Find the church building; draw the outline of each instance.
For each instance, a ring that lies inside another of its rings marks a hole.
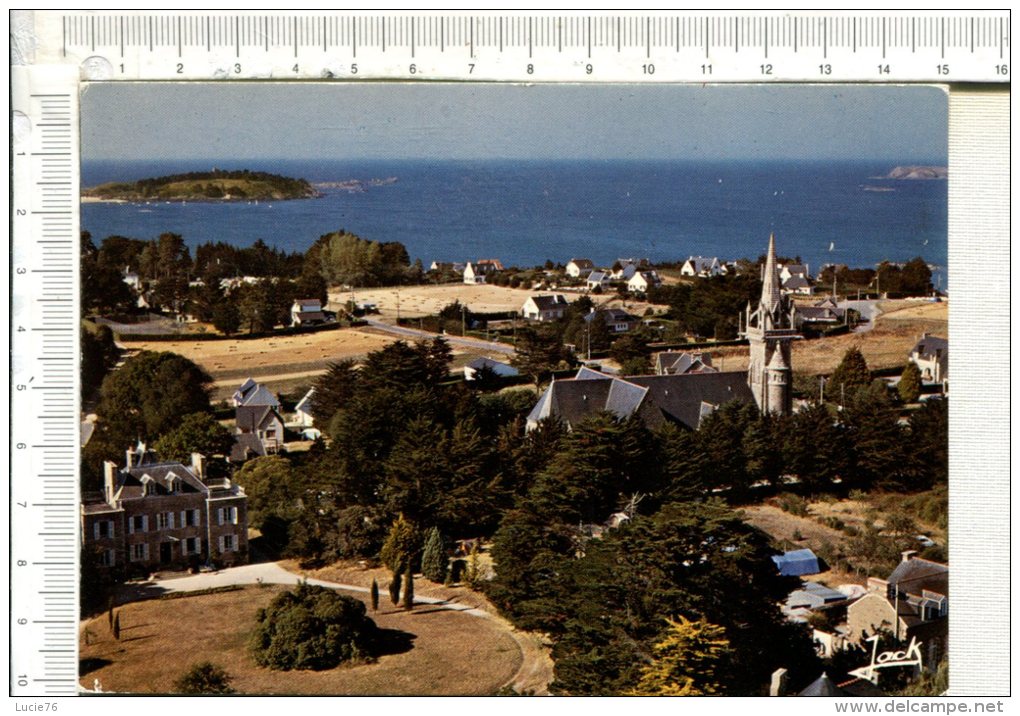
[[[756,403],[761,412],[785,415],[792,411],[792,388],[791,343],[798,335],[794,327],[793,305],[789,297],[782,294],[775,252],[774,237],[770,237],[767,259],[763,271],[763,291],[757,306],[749,305],[742,319],[741,334],[749,340],[750,362],[748,371],[721,372],[712,367],[709,356],[699,356],[701,370],[663,371],[658,375],[618,376],[583,368],[572,378],[552,381],[527,418],[527,429],[533,429],[545,418],[556,417],[570,427],[599,412],[610,412],[622,418],[637,416],[652,430],[669,421],[696,431],[704,418],[728,402]]]

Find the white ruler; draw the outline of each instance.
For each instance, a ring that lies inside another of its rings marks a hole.
[[[13,144],[12,334],[11,424],[11,694],[58,695],[77,691],[77,612],[79,388],[78,363],[78,92],[80,80],[134,80],[371,79],[556,82],[1010,82],[1010,17],[1008,11],[956,13],[866,13],[534,14],[376,13],[372,14],[140,13],[13,13],[12,19],[12,76]]]
[[[14,68],[12,79],[13,143],[12,264],[11,335],[12,339],[11,408],[11,481],[11,605],[10,609],[11,693],[15,695],[56,695],[76,692],[78,664],[77,654],[79,522],[77,481],[79,393],[78,336],[79,295],[77,269],[79,255],[77,73],[74,67]]]
[[[557,81],[745,82],[800,81],[827,82],[865,81],[1009,82],[1009,11],[970,11],[953,13],[842,12],[651,14],[482,14],[386,13],[373,14],[153,13],[46,13],[36,17],[34,32],[41,42],[36,62],[85,64],[87,78],[116,80],[189,79],[423,79]]]

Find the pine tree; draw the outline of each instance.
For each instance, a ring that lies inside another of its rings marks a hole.
[[[112,596],[108,600],[108,611],[107,613],[109,626],[112,630],[114,619],[114,601]]]
[[[413,570],[410,564],[407,565],[404,577],[404,592],[403,596],[404,608],[408,610],[413,609],[414,599],[414,591]]]
[[[668,628],[664,637],[653,646],[654,656],[652,662],[641,668],[640,678],[630,695],[659,695],[678,696],[709,695],[718,693],[720,688],[717,674],[729,659],[730,647],[723,628],[703,620],[692,621],[680,616],[677,620],[667,619]]]
[[[403,572],[406,565],[410,563],[413,568],[420,549],[420,535],[414,524],[409,521],[402,514],[394,522],[380,552],[381,561],[394,573],[399,574]]]
[[[119,612],[115,615],[112,628],[114,639],[119,641],[120,637],[120,625]]]
[[[379,603],[379,590],[377,580],[373,578],[370,591],[371,605],[373,611],[378,611]]]
[[[871,382],[871,374],[863,355],[858,347],[851,347],[846,352],[842,360],[830,377],[826,393],[831,400],[839,400],[842,392],[847,392],[868,386]]]
[[[389,593],[391,601],[394,606],[398,605],[400,600],[400,584],[401,576],[399,572],[394,572],[389,585]]]
[[[908,362],[903,371],[897,389],[901,399],[906,403],[912,403],[917,401],[920,395],[921,387],[921,374],[919,369],[916,364],[912,362]]]
[[[445,581],[448,570],[448,559],[443,544],[442,535],[437,527],[433,527],[429,532],[425,545],[422,558],[422,572],[425,577],[434,582],[441,583]]]

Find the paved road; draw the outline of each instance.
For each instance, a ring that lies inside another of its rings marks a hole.
[[[296,585],[303,580],[312,585],[363,593],[369,593],[369,588],[356,585],[338,583],[303,577],[286,570],[275,563],[258,563],[193,575],[159,579],[140,584],[127,584],[123,586],[119,601],[132,601],[143,597],[175,592],[185,592],[236,585],[273,584]],[[491,613],[464,605],[452,603],[442,599],[416,596],[415,603],[434,605],[439,608],[462,612],[474,617],[493,618]]]
[[[417,340],[424,339],[432,339],[438,337],[443,337],[451,344],[465,347],[502,353],[507,355],[511,355],[515,352],[513,347],[505,344],[486,341],[478,339],[446,335],[441,336],[436,333],[393,325],[376,319],[366,318],[367,323],[372,327],[392,334]]]
[[[859,325],[854,329],[854,333],[863,333],[871,331],[874,327],[876,318],[882,313],[878,306],[878,301],[874,300],[844,300],[838,304],[840,308],[844,309],[849,308],[857,311],[866,322]]]

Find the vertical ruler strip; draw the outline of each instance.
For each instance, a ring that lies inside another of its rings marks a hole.
[[[12,157],[15,177],[13,211],[11,335],[12,341],[10,434],[11,474],[17,478],[10,490],[11,596],[11,695],[68,696],[77,692],[79,511],[76,472],[79,444],[79,284],[77,274],[79,252],[78,181],[78,68],[50,66],[12,69],[12,104],[16,127]]]

